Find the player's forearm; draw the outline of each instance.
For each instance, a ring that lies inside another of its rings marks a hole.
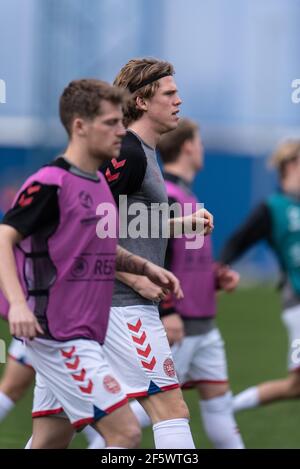
[[[223,248],[221,253],[220,256],[220,262],[224,264],[231,264],[235,262],[247,249],[247,247],[241,246],[238,244],[234,238],[231,238],[226,244]]]
[[[251,231],[252,232],[242,229],[232,235],[230,239],[227,241],[222,250],[219,259],[222,264],[231,264],[235,262],[250,248],[257,242],[256,236],[253,236],[253,231],[255,234],[255,230]]]
[[[141,257],[136,255],[117,245],[116,266],[116,271],[125,272],[138,275],[144,275],[145,267],[149,261]]]
[[[231,236],[223,248],[220,255],[220,262],[226,264],[230,264],[234,262],[250,248],[255,245],[258,241],[265,240],[271,240],[272,236],[272,220],[270,212],[265,203],[263,203],[256,207],[246,220]]]
[[[117,279],[131,288],[135,289],[134,288],[137,282],[140,277],[139,275],[132,274],[132,273],[116,271],[116,277]]]
[[[3,293],[10,305],[18,303],[22,303],[26,302],[25,296],[18,277],[15,258],[13,250],[14,243],[12,239],[5,233],[5,227],[1,226],[0,229],[0,260],[1,258],[0,267],[0,286]]]

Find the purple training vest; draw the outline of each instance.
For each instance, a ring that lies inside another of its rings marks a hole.
[[[42,337],[62,341],[78,338],[86,338],[103,343],[105,337],[111,303],[115,273],[115,260],[117,239],[113,238],[99,239],[96,234],[96,226],[99,218],[96,214],[96,208],[101,203],[110,203],[114,210],[114,217],[117,217],[116,205],[103,175],[98,172],[99,182],[76,175],[62,168],[50,166],[41,169],[27,180],[20,190],[16,197],[34,182],[58,187],[59,223],[47,238],[42,229],[22,241],[15,249],[18,274],[30,308],[36,315],[45,333]],[[0,306],[2,315],[7,317],[8,305],[1,293]]]
[[[177,300],[173,297],[176,310],[183,317],[193,318],[210,317],[214,317],[216,313],[215,300],[215,276],[213,266],[211,240],[210,236],[205,236],[204,243],[201,248],[193,249],[186,249],[185,244],[188,238],[184,237],[172,239],[172,249],[173,253],[171,263],[171,271],[179,278],[185,297],[181,300]],[[174,199],[183,206],[183,204],[188,203],[193,207],[193,211],[195,211],[197,200],[195,196],[186,192],[183,188],[170,181],[165,181],[168,196]]]

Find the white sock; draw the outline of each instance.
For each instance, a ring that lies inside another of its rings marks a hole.
[[[25,447],[25,449],[31,449],[32,440],[32,436],[31,436]]]
[[[193,440],[189,424],[188,419],[182,418],[175,419],[162,421],[153,425],[154,438],[155,444],[155,449],[195,449]]]
[[[88,442],[88,443],[92,443],[96,436],[98,436],[98,432],[92,427],[93,426],[87,425],[83,430],[82,432],[85,436]]]
[[[0,421],[2,421],[7,415],[15,405],[14,401],[11,400],[6,394],[1,391],[0,392]]]
[[[87,449],[103,449],[106,447],[106,443],[104,439],[93,427],[89,426],[88,426],[84,428],[83,432],[87,439],[89,444],[88,445]]]
[[[137,400],[130,402],[130,406],[132,411],[136,417],[142,429],[143,428],[144,428],[150,425],[151,425],[151,419],[142,406]]]
[[[256,407],[260,405],[259,397],[258,388],[256,385],[245,390],[233,397],[233,408],[234,412],[237,412],[244,409],[248,409]]]
[[[233,409],[233,401],[231,392],[228,391],[226,394],[207,400],[203,400],[199,402],[204,428],[208,437],[216,449],[244,449],[244,445],[238,429],[237,424],[234,418]]]
[[[91,426],[86,426],[83,430],[83,432],[88,442],[88,446],[87,449],[104,449],[106,444],[104,438]]]

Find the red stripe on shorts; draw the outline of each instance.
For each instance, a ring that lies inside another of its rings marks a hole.
[[[92,417],[87,418],[83,419],[73,422],[72,425],[75,429],[77,429],[94,422],[96,420]]]
[[[165,392],[166,391],[179,388],[180,386],[180,384],[178,383],[177,383],[170,385],[161,387],[160,389]]]
[[[125,398],[117,403],[106,409],[105,408],[105,412],[109,414],[110,413],[111,413],[118,408],[123,406],[128,403],[128,399],[126,396]]]
[[[129,398],[143,397],[148,396],[148,392],[146,391],[142,391],[140,392],[132,393],[128,393],[127,396]]]
[[[47,416],[58,414],[64,411],[65,410],[61,407],[59,408],[50,410],[46,410],[42,411],[32,412],[32,418]]]

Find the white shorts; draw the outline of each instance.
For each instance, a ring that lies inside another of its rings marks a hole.
[[[23,341],[13,338],[10,344],[8,351],[8,356],[20,364],[28,367],[32,369],[33,367],[30,360],[28,356],[26,345]]]
[[[49,340],[36,339],[27,343],[28,353],[36,371],[36,381],[32,417],[38,417],[56,415],[66,416],[77,430],[97,420],[113,411],[127,402],[127,398],[105,358],[101,346],[95,341],[81,339],[64,342],[60,342]]]
[[[182,342],[174,344],[171,348],[179,381],[184,389],[192,387],[197,383],[227,383],[228,379],[227,364],[224,346],[224,342],[218,329],[214,329],[206,334],[185,337]]]
[[[179,387],[171,352],[166,333],[159,316],[158,308],[151,305],[143,305],[139,306],[117,307],[111,307],[108,328],[103,349],[110,364],[120,382],[128,397],[140,397],[154,394],[158,392],[174,389]]]
[[[300,305],[298,305],[284,310],[282,316],[282,320],[287,329],[288,337],[288,370],[293,371],[300,370]]]

